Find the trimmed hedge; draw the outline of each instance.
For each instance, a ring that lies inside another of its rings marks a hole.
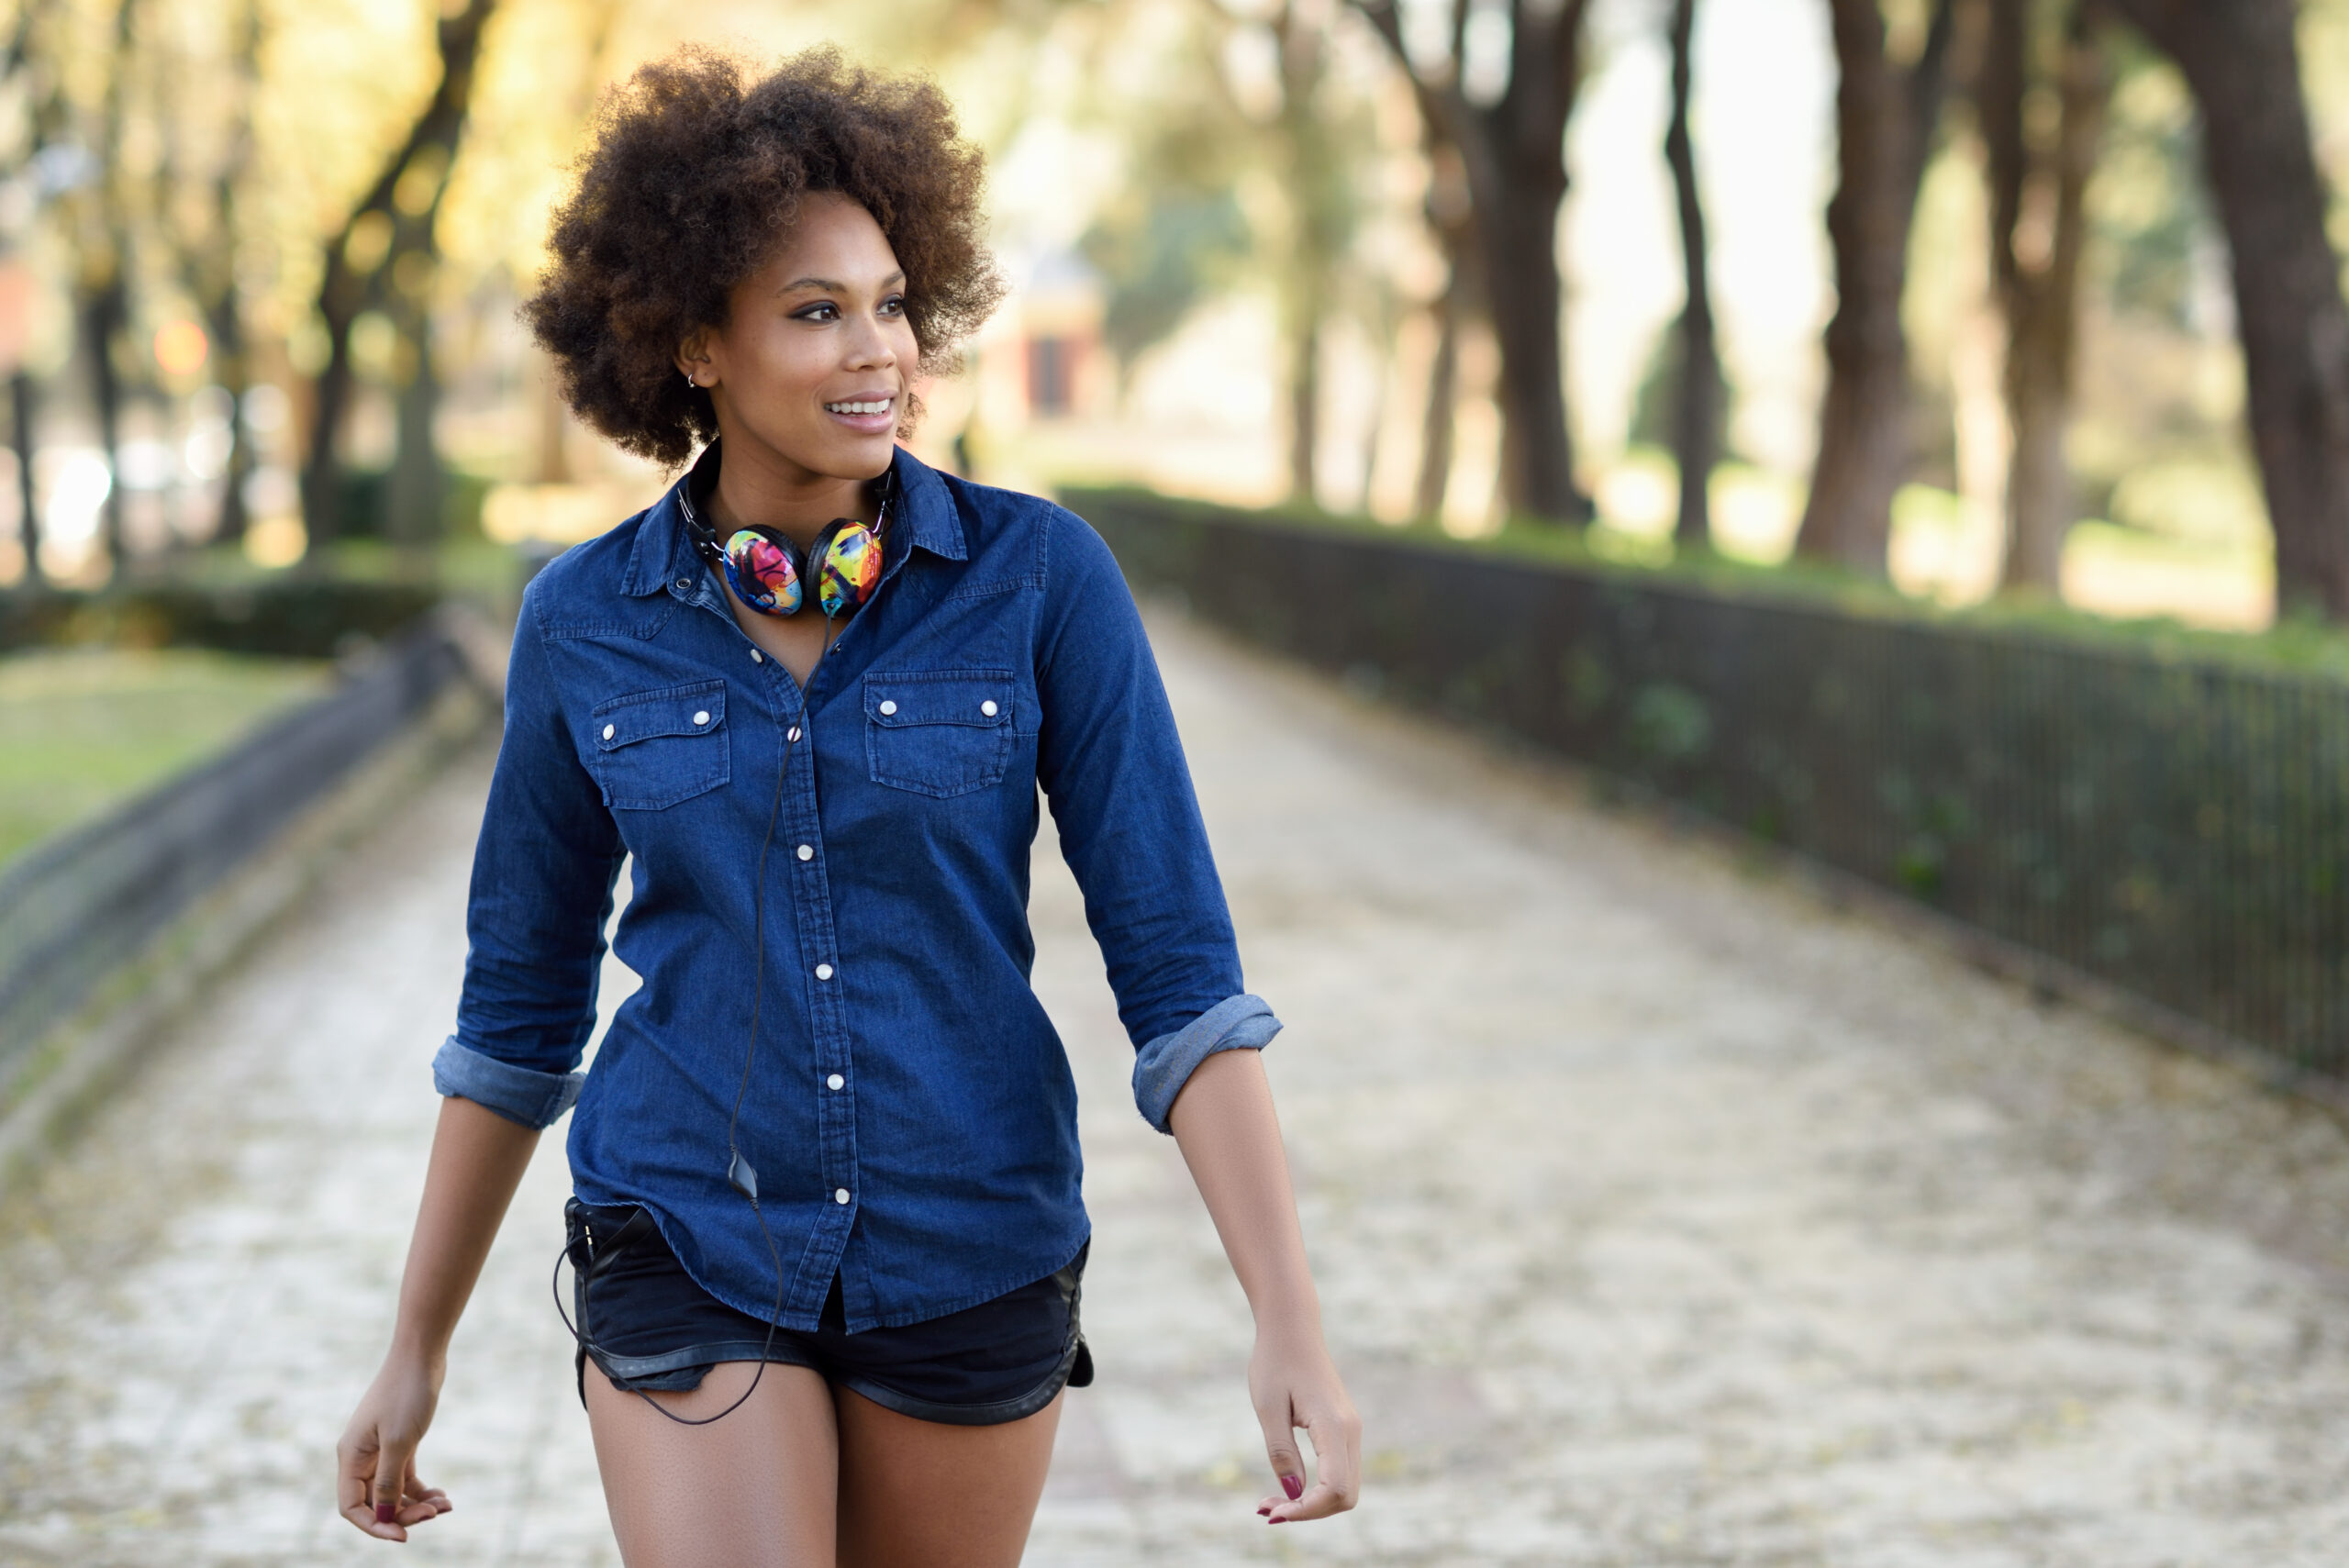
[[[334,657],[358,640],[381,642],[417,621],[441,598],[440,590],[429,584],[283,577],[254,584],[215,587],[141,585],[87,594],[48,592],[0,597],[0,650],[59,642],[102,642],[130,646],[197,646],[243,653],[306,658]]]
[[[1917,901],[2259,1051],[2284,1074],[2349,1081],[2349,684],[2329,668],[2262,668],[2201,652],[2191,639],[2138,639],[1832,603],[1823,595],[1741,590],[1659,573],[1571,564],[1120,492],[1093,491],[1068,497],[1105,535],[1134,581],[1179,588],[1196,612],[1253,640],[1454,718],[1495,726]]]

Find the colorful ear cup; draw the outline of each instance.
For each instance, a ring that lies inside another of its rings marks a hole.
[[[840,518],[826,526],[804,558],[796,544],[777,531],[760,528],[740,528],[724,542],[721,558],[726,576],[736,595],[754,611],[780,617],[796,614],[807,601],[812,585],[815,601],[829,619],[851,617],[871,597],[881,577],[883,556],[878,533],[857,519]]]
[[[786,539],[759,529],[745,528],[736,531],[723,546],[724,571],[736,595],[753,609],[768,615],[787,616],[796,612],[804,600],[804,583],[796,549]]]
[[[816,564],[816,599],[829,619],[852,615],[870,598],[879,580],[883,562],[878,536],[863,523],[851,519],[838,519],[815,541],[811,555]]]

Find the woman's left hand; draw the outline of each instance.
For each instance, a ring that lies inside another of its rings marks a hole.
[[[1265,1497],[1256,1511],[1272,1524],[1323,1518],[1353,1509],[1359,1496],[1361,1423],[1318,1329],[1260,1327],[1249,1374],[1251,1397],[1264,1431],[1268,1457],[1283,1492]],[[1313,1447],[1317,1473],[1309,1488],[1295,1432],[1304,1429]]]

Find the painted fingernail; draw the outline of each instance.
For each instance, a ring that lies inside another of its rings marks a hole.
[[[1279,1478],[1281,1485],[1288,1498],[1293,1501],[1299,1499],[1305,1487],[1300,1477],[1285,1475]]]
[[[1286,1518],[1276,1516],[1269,1518],[1268,1522],[1274,1525],[1288,1522]]]
[[[385,1502],[375,1505],[375,1517],[378,1523],[388,1524],[394,1522],[396,1513],[396,1506],[392,1503]]]

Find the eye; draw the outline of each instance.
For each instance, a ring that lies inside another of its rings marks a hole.
[[[819,322],[828,322],[839,319],[840,313],[837,306],[829,301],[820,301],[794,313],[793,318]]]
[[[888,316],[903,316],[906,312],[906,301],[903,295],[892,295],[884,300],[879,307],[882,315]]]

